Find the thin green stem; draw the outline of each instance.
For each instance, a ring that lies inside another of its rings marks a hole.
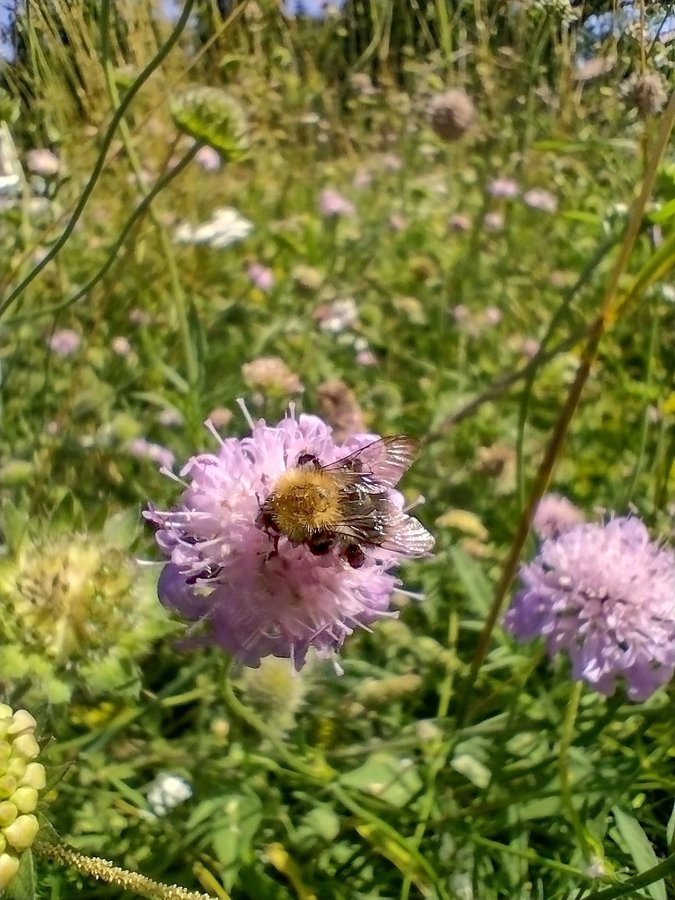
[[[615,900],[622,897],[634,897],[637,890],[658,882],[675,871],[675,852],[661,862],[647,870],[625,881],[589,895],[585,900]]]
[[[166,41],[142,71],[127,92],[115,112],[103,137],[99,154],[91,174],[62,233],[45,255],[4,299],[0,305],[0,318],[25,291],[41,272],[58,254],[69,240],[90,198],[105,167],[107,155],[111,146],[117,130],[133,100],[146,82],[167,57],[179,39],[188,21],[196,0],[186,0],[185,5],[174,27]]]
[[[569,752],[573,741],[576,722],[582,690],[582,685],[580,681],[573,682],[560,737],[558,764],[560,780],[561,796],[570,821],[574,829],[576,836],[584,851],[584,856],[588,856],[588,847],[585,833],[572,799],[572,791],[569,767]]]

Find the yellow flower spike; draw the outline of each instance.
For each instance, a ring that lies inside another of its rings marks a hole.
[[[38,756],[39,752],[39,746],[32,734],[23,733],[13,741],[13,752],[27,759],[32,759]]]
[[[21,778],[20,786],[27,786],[33,788],[38,791],[43,789],[46,784],[46,776],[43,764],[31,762],[27,766],[24,774]]]
[[[35,718],[25,709],[18,709],[13,716],[7,734],[12,735],[18,735],[27,732],[32,734],[37,725]]]
[[[31,787],[24,786],[17,789],[12,796],[11,801],[20,813],[32,813],[35,809],[37,804],[38,796],[37,790]]]

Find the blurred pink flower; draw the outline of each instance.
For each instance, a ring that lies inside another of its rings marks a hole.
[[[327,188],[321,191],[319,198],[319,207],[322,214],[327,218],[348,217],[352,216],[356,213],[356,209],[353,203],[337,191],[331,188]]]
[[[37,148],[29,151],[26,156],[26,168],[33,174],[48,178],[56,176],[59,172],[60,168],[60,162],[58,157],[50,150],[46,148]]]
[[[451,230],[458,232],[465,232],[469,230],[471,226],[471,221],[469,217],[463,214],[455,214],[450,219],[448,224]]]
[[[400,213],[392,213],[389,217],[389,224],[392,229],[396,231],[401,231],[405,229],[407,225],[407,221],[404,215]]]
[[[485,228],[490,231],[500,231],[504,225],[504,216],[502,212],[494,210],[485,214],[483,221]]]
[[[552,537],[556,537],[573,526],[583,523],[585,519],[583,512],[564,496],[554,493],[549,493],[542,497],[535,511],[532,522],[532,530],[541,540]]]
[[[210,172],[218,171],[221,167],[222,161],[220,154],[215,149],[208,145],[204,145],[196,152],[194,159],[205,171]]]
[[[116,355],[124,357],[128,355],[131,351],[131,345],[127,338],[123,336],[115,336],[111,342],[111,349]]]
[[[541,189],[532,189],[523,194],[523,200],[525,204],[531,208],[548,213],[555,213],[558,207],[557,199],[548,191]]]
[[[364,189],[368,187],[372,184],[372,175],[369,171],[362,169],[355,174],[352,182],[353,186],[358,189]]]
[[[248,265],[247,272],[248,276],[255,286],[263,291],[267,291],[273,288],[275,283],[275,279],[272,270],[258,262],[254,262]]]
[[[51,350],[58,355],[64,357],[70,356],[76,352],[80,346],[82,339],[80,334],[76,331],[72,329],[67,328],[57,330],[49,337],[48,344]]]
[[[137,438],[129,442],[128,449],[131,454],[140,459],[147,459],[156,463],[161,468],[171,469],[175,461],[175,456],[171,451],[161,445],[149,441],[143,438]]]
[[[493,326],[499,324],[502,319],[502,312],[497,308],[493,306],[490,306],[484,309],[484,321],[486,325]]]
[[[490,182],[488,186],[488,193],[495,198],[511,199],[517,196],[519,192],[519,186],[515,180],[504,178],[497,178]]]

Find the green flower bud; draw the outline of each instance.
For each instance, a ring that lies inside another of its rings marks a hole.
[[[34,811],[37,804],[38,794],[37,790],[31,787],[24,786],[17,789],[11,797],[11,801],[20,813],[30,813]]]
[[[5,765],[9,759],[11,755],[11,744],[4,742],[4,735],[0,735],[0,772],[3,772]]]
[[[0,802],[0,827],[3,828],[11,824],[17,818],[18,812],[16,805],[12,802],[8,800]]]
[[[37,818],[33,815],[21,815],[11,824],[2,830],[7,841],[15,850],[20,851],[28,849],[33,842],[39,830],[39,826]]]
[[[46,784],[46,779],[44,766],[39,763],[29,763],[26,768],[25,772],[20,782],[20,786],[26,786],[31,787],[38,791],[44,788]]]
[[[15,856],[3,852],[0,856],[0,889],[3,890],[17,873],[19,868],[19,859]]]

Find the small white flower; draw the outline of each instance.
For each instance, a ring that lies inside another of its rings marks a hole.
[[[216,209],[210,220],[200,225],[194,225],[190,223],[181,223],[174,232],[174,238],[178,243],[199,244],[207,244],[216,248],[225,248],[246,238],[252,231],[254,227],[252,222],[240,214],[236,209],[229,207]]]
[[[160,772],[149,786],[147,800],[152,812],[157,816],[163,816],[192,796],[192,787],[183,777],[167,772]]]

